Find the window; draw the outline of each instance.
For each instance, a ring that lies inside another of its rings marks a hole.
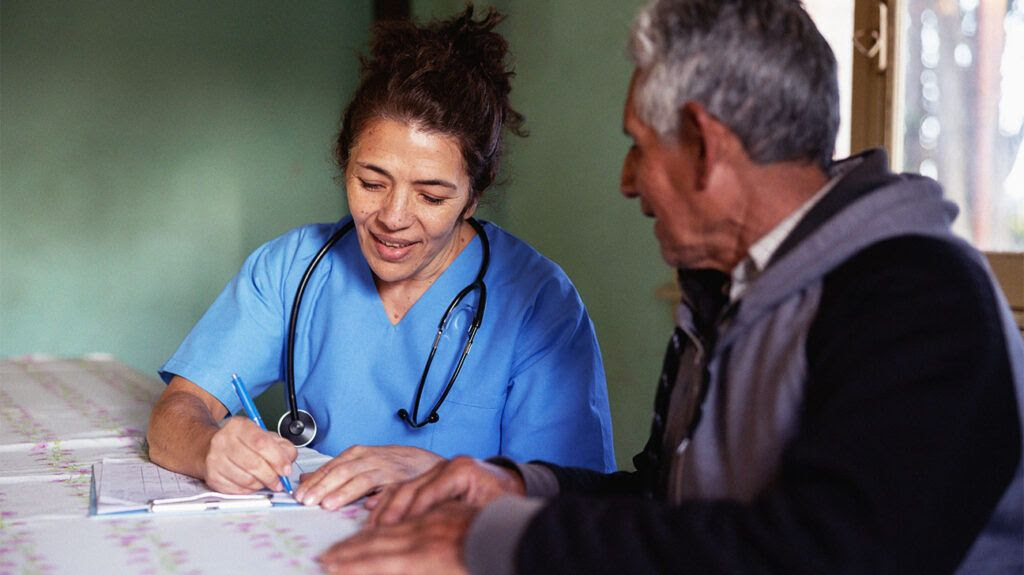
[[[943,183],[948,197],[958,203],[963,211],[955,229],[982,249],[999,250],[1024,249],[1024,156],[1020,147],[1024,112],[1024,7],[1020,1],[945,0],[909,0],[902,5],[902,49],[905,63],[898,80],[903,86],[901,129],[904,168],[934,177]]]
[[[853,60],[852,150],[883,145],[890,151],[893,170],[925,173],[941,182],[947,196],[962,209],[953,229],[982,250],[1024,251],[1024,153],[1021,146],[1024,131],[1024,0],[858,0],[855,9],[855,51],[860,54]]]

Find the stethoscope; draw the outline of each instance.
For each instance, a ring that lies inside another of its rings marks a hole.
[[[418,385],[411,414],[404,408],[398,410],[396,415],[414,430],[439,421],[438,411],[449,393],[470,351],[476,332],[482,321],[486,303],[486,285],[482,282],[489,266],[490,251],[488,238],[481,224],[472,217],[468,221],[480,239],[482,247],[482,260],[475,279],[458,293],[446,309],[438,325],[437,332]],[[286,382],[288,394],[289,411],[282,415],[277,426],[278,433],[299,447],[307,445],[316,437],[317,423],[309,412],[297,408],[294,374],[294,358],[296,327],[301,301],[309,279],[320,262],[335,244],[353,228],[354,224],[351,220],[333,234],[324,244],[306,268],[296,291],[288,328]],[[479,289],[479,301],[469,328],[467,341],[452,375],[440,396],[434,404],[426,418],[422,420],[418,418],[421,398],[426,379],[449,316],[462,300],[475,289]]]

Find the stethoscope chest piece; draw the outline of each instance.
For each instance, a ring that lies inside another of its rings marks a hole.
[[[291,410],[282,415],[278,423],[277,428],[279,435],[292,442],[296,447],[302,447],[307,445],[312,442],[316,435],[317,431],[316,423],[310,413],[304,410],[296,410],[298,417],[294,419]]]

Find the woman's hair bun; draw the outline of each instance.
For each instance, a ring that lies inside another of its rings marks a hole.
[[[361,83],[345,114],[338,140],[338,160],[343,169],[347,163],[349,149],[366,123],[375,117],[386,117],[452,136],[459,141],[474,191],[479,194],[492,183],[497,173],[505,129],[524,137],[523,117],[510,106],[509,97],[514,72],[508,61],[508,45],[504,37],[493,30],[505,17],[491,6],[478,20],[471,4],[462,13],[450,19],[421,26],[409,21],[386,21],[375,26],[369,55],[361,58]]]

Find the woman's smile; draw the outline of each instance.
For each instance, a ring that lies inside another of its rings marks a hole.
[[[382,234],[371,232],[369,233],[374,240],[377,252],[381,259],[393,262],[398,262],[406,258],[419,242],[403,240]]]

